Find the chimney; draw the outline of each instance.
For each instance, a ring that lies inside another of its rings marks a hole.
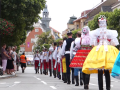
[[[102,3],[104,0],[101,0]]]

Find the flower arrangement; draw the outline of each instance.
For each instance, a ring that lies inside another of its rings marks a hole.
[[[12,36],[12,34],[14,29],[14,25],[10,22],[4,19],[0,18],[0,35],[8,35]]]

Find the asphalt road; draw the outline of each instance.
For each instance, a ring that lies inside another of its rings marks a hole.
[[[80,86],[76,87],[75,86],[71,84],[71,85],[64,84],[62,81],[63,80],[58,80],[58,78],[49,77],[47,74],[47,76],[38,74],[35,74],[34,69],[35,68],[29,67],[28,67],[23,75],[21,72],[21,69],[18,73],[17,71],[17,77],[13,78],[4,79],[0,79],[0,90],[56,90],[54,89],[59,90],[84,90],[83,87],[84,86]],[[98,86],[97,82],[98,84],[97,78],[97,74],[92,74],[90,80],[91,78],[90,83],[89,90],[98,90]],[[120,81],[116,79],[112,78],[111,79],[111,87],[112,89],[110,90],[120,90]],[[104,90],[106,90],[105,87],[105,82],[104,85]]]

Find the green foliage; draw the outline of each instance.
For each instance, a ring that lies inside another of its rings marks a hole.
[[[77,36],[76,35],[79,30],[80,32],[80,29],[72,31],[73,35],[72,37],[75,39]]]
[[[95,16],[94,19],[88,22],[88,25],[91,30],[95,30],[95,29],[99,28],[98,23],[98,17],[100,17],[100,15],[105,15],[107,19],[109,17],[112,12],[101,12]],[[108,21],[107,20],[107,22],[108,22]]]
[[[20,46],[17,46],[16,54],[17,53],[18,53],[20,49]]]
[[[47,44],[51,44],[55,41],[54,40],[51,34],[49,33],[51,32],[43,32],[39,37],[37,43],[37,45],[42,46],[40,45]]]
[[[116,10],[112,12],[109,16],[108,21],[108,28],[113,30],[117,30],[117,31],[120,37],[120,9],[118,10],[117,8]]]
[[[59,47],[59,41],[63,40],[64,39],[60,38],[56,40],[55,41]]]
[[[38,39],[36,47],[35,46],[34,50],[39,49],[37,50],[42,51],[43,47],[43,46],[48,49],[49,49],[50,45],[51,44],[55,41],[54,40],[51,34],[49,33],[51,32],[45,32],[41,34]]]
[[[1,0],[1,4],[2,12],[1,10],[2,18],[3,18],[13,23],[15,28],[12,34],[14,35],[11,37],[6,35],[2,36],[2,40],[8,45],[20,45],[25,42],[26,36],[26,31],[31,30],[33,30],[33,23],[38,21],[39,18],[40,20],[39,14],[40,14],[42,9],[44,8],[45,4],[45,0]]]

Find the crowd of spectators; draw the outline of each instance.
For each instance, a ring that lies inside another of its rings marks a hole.
[[[6,47],[6,44],[3,44],[1,50],[1,56],[0,54],[1,58],[1,61],[0,59],[1,63],[1,67],[3,67],[3,75],[6,74],[11,75],[15,75],[16,73],[16,71],[18,71],[19,66],[18,68],[19,62],[19,57],[17,53],[16,52],[17,46],[11,46],[13,47],[10,46]]]

